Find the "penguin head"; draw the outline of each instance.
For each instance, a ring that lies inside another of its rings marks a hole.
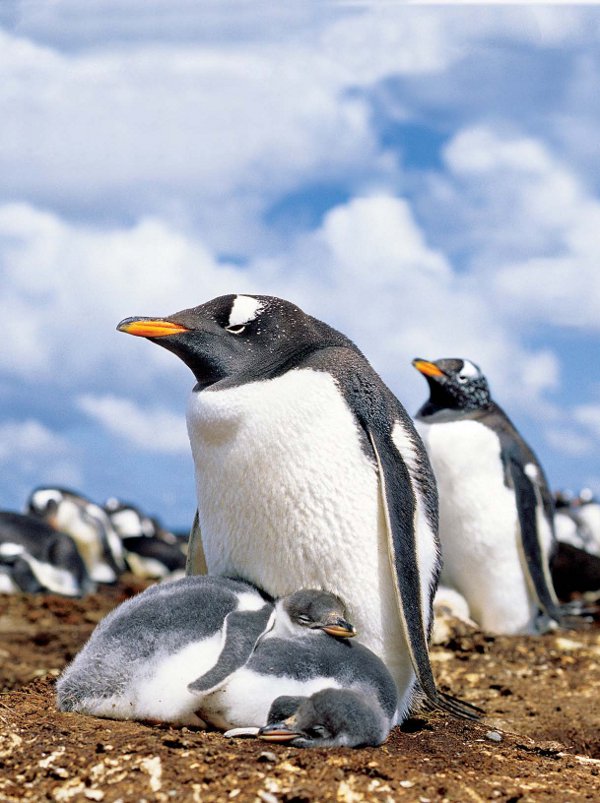
[[[306,314],[293,304],[276,297],[260,295],[226,295],[214,299],[202,305],[175,313],[164,318],[127,318],[117,325],[117,329],[128,334],[145,337],[173,352],[193,371],[200,390],[222,380],[230,379],[235,383],[273,376],[286,370],[288,363],[299,353],[304,354],[327,345],[351,345],[347,338],[324,323]]]
[[[488,383],[478,366],[466,359],[450,358],[441,359],[433,362],[417,358],[412,361],[413,366],[425,377],[428,383],[430,392],[430,403],[438,409],[448,409],[468,411],[487,407],[492,401]]]
[[[132,504],[121,502],[117,499],[111,496],[104,504],[104,509],[107,514],[112,525],[121,539],[146,537],[151,538],[156,536],[156,528],[155,524],[151,518],[143,514],[140,509]]]
[[[323,631],[329,635],[341,638],[349,638],[356,635],[356,630],[352,624],[347,621],[345,605],[338,597],[331,593],[313,589],[302,589],[283,598],[278,604],[277,619],[284,619],[288,625],[287,629],[293,634],[301,635],[306,629]]]
[[[298,747],[322,747],[378,745],[384,741],[389,731],[381,713],[373,706],[369,704],[366,697],[355,692],[345,689],[324,689],[307,698],[278,697],[272,704],[267,725],[259,729],[258,736],[265,741],[286,742]],[[279,718],[282,712],[288,715],[283,719]]]

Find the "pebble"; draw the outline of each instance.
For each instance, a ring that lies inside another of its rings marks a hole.
[[[414,782],[413,782],[409,780],[404,780],[399,782],[399,785],[404,788],[410,788],[414,786]]]
[[[491,741],[497,742],[501,742],[502,740],[502,735],[497,731],[489,731],[485,733],[485,738]]]
[[[257,761],[266,762],[277,762],[277,756],[274,752],[264,751],[259,754]]]

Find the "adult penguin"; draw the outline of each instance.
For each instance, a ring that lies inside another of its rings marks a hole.
[[[495,633],[536,633],[547,628],[550,619],[565,625],[572,621],[560,609],[550,576],[549,561],[555,543],[552,498],[543,469],[535,455],[500,406],[492,400],[488,383],[478,366],[466,359],[447,358],[434,362],[416,358],[412,363],[428,382],[430,397],[416,415],[437,478],[440,497],[440,528],[444,565],[443,580],[466,597],[473,618],[487,631]]]
[[[187,423],[195,463],[200,529],[209,573],[243,577],[277,598],[302,587],[324,588],[349,601],[349,614],[357,626],[363,642],[385,661],[395,679],[399,694],[399,717],[408,713],[418,683],[431,705],[471,717],[474,710],[437,690],[427,655],[432,603],[439,572],[436,487],[428,458],[408,414],[350,339],[282,298],[260,295],[227,295],[163,318],[128,318],[117,325],[120,331],[150,339],[181,357],[197,378],[188,406]],[[200,545],[192,542],[188,559],[192,566]]]

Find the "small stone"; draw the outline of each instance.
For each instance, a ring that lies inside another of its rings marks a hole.
[[[263,762],[277,762],[277,757],[275,753],[268,751],[262,751],[259,755],[257,760]]]
[[[399,785],[403,788],[410,788],[414,786],[414,782],[413,782],[409,780],[404,780],[399,782]]]
[[[497,742],[501,742],[502,740],[502,735],[497,731],[489,731],[485,733],[485,738],[491,741]]]

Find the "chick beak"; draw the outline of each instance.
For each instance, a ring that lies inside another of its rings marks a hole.
[[[434,363],[420,358],[417,358],[412,361],[412,365],[421,373],[426,376],[437,377],[444,376],[444,372]]]
[[[294,716],[283,721],[269,724],[260,728],[258,732],[258,738],[268,741],[279,742],[288,742],[302,735],[299,731],[295,729],[296,722]]]
[[[354,626],[343,618],[335,617],[321,625],[322,630],[329,635],[341,638],[351,638],[356,636],[357,632]]]
[[[118,325],[116,330],[136,336],[154,338],[176,335],[182,333],[190,331],[187,327],[165,319],[144,318],[146,317],[136,318],[135,317],[123,319]]]

